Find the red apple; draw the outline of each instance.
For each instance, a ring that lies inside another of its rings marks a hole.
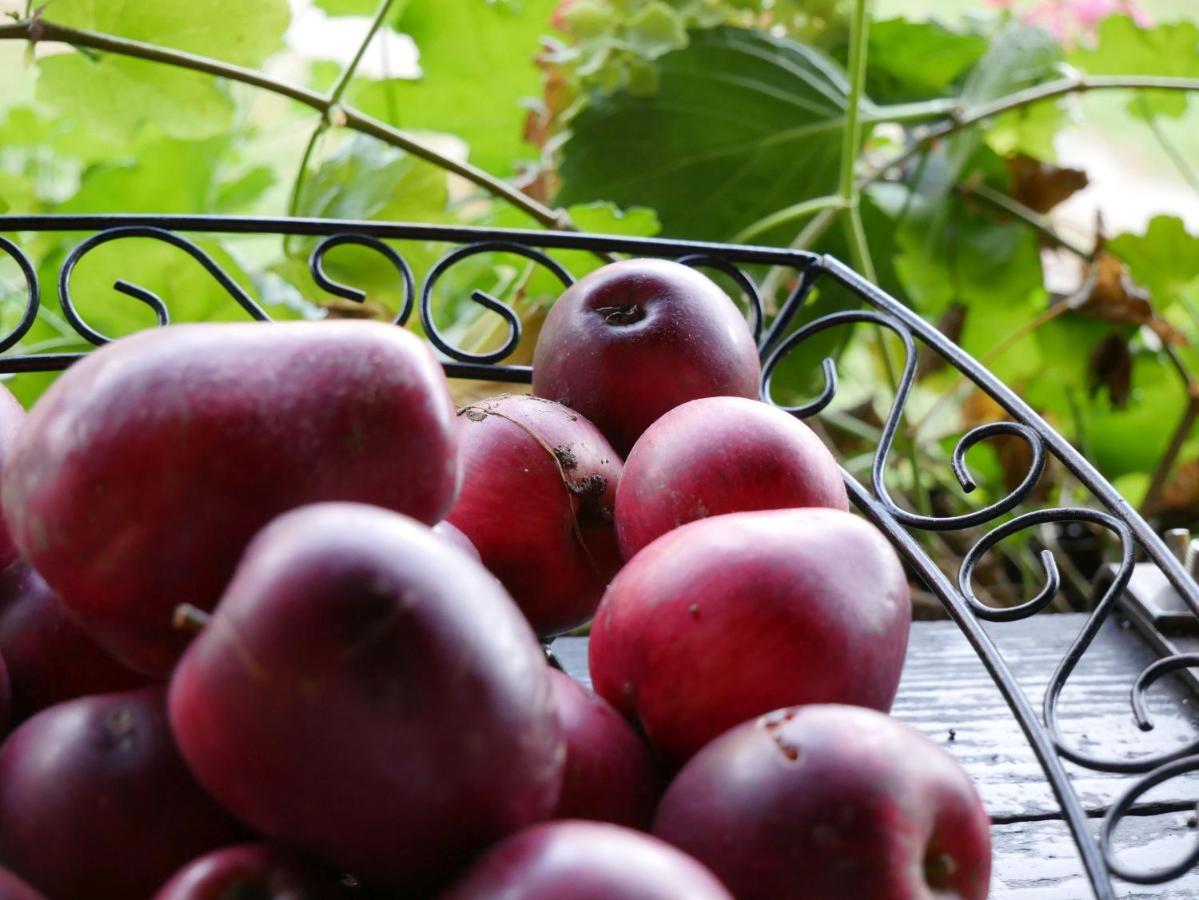
[[[5,467],[18,433],[24,423],[26,416],[25,409],[5,386],[0,385],[0,472]],[[0,568],[8,566],[16,560],[19,554],[4,518],[0,516]]]
[[[566,741],[566,766],[561,794],[553,818],[598,820],[643,829],[648,828],[662,787],[662,777],[645,742],[609,703],[585,688],[565,673],[551,669],[549,673],[555,703]]]
[[[46,707],[80,696],[126,690],[150,684],[150,679],[129,669],[105,651],[72,619],[44,580],[23,560],[18,559],[0,572],[0,651],[7,665],[12,689],[12,713],[15,721],[20,721]]]
[[[662,799],[653,827],[654,833],[696,857],[721,878],[739,900],[891,900],[928,897],[986,900],[990,870],[990,821],[969,778],[953,758],[916,731],[873,710],[839,705],[817,705],[779,710],[734,728],[701,750],[682,769]]]
[[[12,715],[12,692],[9,672],[4,660],[0,656],[0,735],[6,734]]]
[[[616,498],[616,527],[621,550],[626,560],[665,532],[696,519],[733,512],[817,506],[848,510],[848,500],[841,473],[833,456],[810,428],[788,413],[759,401],[736,397],[713,397],[690,401],[668,412],[645,431],[626,460]]]
[[[656,259],[633,259],[610,264],[583,277],[561,295],[548,314],[533,352],[533,393],[561,402],[591,420],[623,456],[646,429],[670,409],[696,398],[722,395],[757,398],[761,368],[755,343],[744,317],[726,293],[700,272],[675,262]]]
[[[432,527],[433,532],[441,536],[452,544],[470,555],[477,561],[481,561],[478,550],[466,535],[458,528],[448,521],[442,521]]]
[[[590,422],[562,405],[531,396],[505,395],[468,405],[459,412],[463,482],[458,501],[447,517],[476,547],[485,566],[503,583],[539,635],[554,635],[587,622],[620,562],[613,522],[613,504],[622,466],[618,455]]]
[[[910,619],[910,599],[903,569],[892,547],[877,529],[846,511],[812,508],[727,514],[692,522],[664,535],[637,554],[612,582],[596,615],[589,645],[590,668],[596,691],[643,728],[651,744],[667,764],[679,765],[708,741],[734,725],[775,708],[802,703],[847,702],[887,711],[895,695],[905,655]]]
[[[248,900],[325,900],[351,896],[339,883],[338,876],[287,848],[265,844],[245,844],[214,851],[188,864],[157,892],[153,900],[235,900],[242,897]]]
[[[165,679],[191,636],[171,626],[175,606],[183,602],[207,611],[217,602],[249,539],[277,514],[308,503],[351,500],[386,507],[432,524],[452,506],[459,478],[454,410],[444,372],[424,343],[409,331],[375,321],[182,324],[140,332],[98,348],[63,374],[39,400],[18,435],[3,471],[2,509],[23,557],[45,578],[74,616],[104,647],[137,670]]]
[[[4,900],[46,900],[45,896],[34,889],[7,869],[0,866],[0,897]]]
[[[185,759],[207,791],[267,838],[302,848],[364,878],[416,887],[439,882],[492,842],[551,814],[560,791],[565,748],[553,705],[542,647],[500,584],[471,557],[411,518],[362,504],[316,504],[282,515],[254,538],[210,622],[191,644],[172,676],[169,701],[171,724]]]
[[[494,847],[472,866],[439,900],[638,900],[734,900],[712,874],[693,859],[650,835],[607,823],[561,820],[530,827]]]
[[[211,849],[246,839],[246,831],[200,789],[180,758],[168,727],[162,686],[82,698],[47,708],[17,728],[0,749],[0,857],[9,868],[55,900],[125,900],[150,896],[180,865]]]

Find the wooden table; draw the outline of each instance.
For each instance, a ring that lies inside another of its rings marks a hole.
[[[1081,900],[1091,895],[1071,838],[1039,766],[1001,696],[957,628],[952,622],[915,622],[894,715],[932,738],[956,757],[973,778],[992,817],[994,860],[991,897],[1009,900]],[[1151,691],[1148,706],[1155,719],[1155,730],[1144,734],[1132,722],[1128,694],[1133,679],[1155,656],[1126,622],[1114,620],[1107,623],[1063,692],[1060,710],[1064,733],[1077,745],[1110,756],[1137,756],[1181,746],[1199,736],[1199,715],[1195,697],[1170,676]],[[1166,783],[1148,794],[1115,833],[1121,861],[1137,869],[1153,869],[1180,858],[1199,837],[1195,815],[1199,777],[1190,776]],[[1027,620],[987,626],[1027,694],[1038,707],[1047,681],[1086,618],[1081,614],[1040,614]],[[1077,791],[1097,829],[1103,813],[1131,781],[1128,776],[1097,773],[1068,764]],[[1198,870],[1164,886],[1139,886],[1117,881],[1118,896],[1133,898],[1199,898]],[[584,637],[557,640],[553,647],[568,672],[589,685]]]

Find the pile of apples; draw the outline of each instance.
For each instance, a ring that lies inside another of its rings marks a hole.
[[[602,268],[568,288],[548,315],[534,355],[533,396],[498,396],[455,411],[443,371],[422,340],[399,328],[364,321],[170,326],[106,344],[64,374],[28,413],[1,393],[0,712],[11,728],[0,750],[0,892],[1,900],[332,900],[357,897],[461,900],[677,900],[986,897],[990,871],[989,820],[967,776],[941,748],[886,715],[896,692],[908,639],[910,604],[903,567],[882,534],[851,512],[836,462],[805,424],[757,399],[760,373],[754,340],[732,300],[700,272],[669,261],[632,259]],[[547,664],[542,642],[590,622],[591,691]]]

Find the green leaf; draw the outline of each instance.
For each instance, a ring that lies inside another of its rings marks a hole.
[[[378,0],[315,0],[315,6],[323,10],[328,14],[334,16],[372,16],[378,8],[379,4]]]
[[[995,211],[950,192],[938,190],[931,200],[926,194],[908,198],[909,207],[902,221],[897,223],[895,268],[913,307],[927,317],[937,317],[954,302],[972,306],[1025,304],[1042,289],[1043,273],[1035,233],[1024,225],[996,215]],[[965,168],[970,176],[1001,185],[1006,177],[1001,161],[985,148],[979,148]],[[949,183],[955,172],[952,161],[940,154],[930,159],[923,184]],[[995,341],[1004,334],[994,334]]]
[[[1097,397],[1087,408],[1083,416],[1086,445],[1091,459],[1109,480],[1134,472],[1151,472],[1164,453],[1177,426],[1186,401],[1185,392],[1176,373],[1168,361],[1157,354],[1142,352],[1134,355],[1131,398],[1124,410],[1113,409],[1104,396]]]
[[[230,129],[233,119],[233,103],[221,86],[207,75],[139,60],[107,55],[95,60],[79,54],[60,54],[39,59],[38,99],[57,109],[62,116],[85,123],[106,140],[119,141],[136,134],[147,123],[152,122],[170,136],[183,139],[195,139],[215,136]]]
[[[1061,58],[1061,48],[1048,33],[1039,29],[1013,25],[1008,27],[996,37],[990,48],[966,78],[960,97],[963,106],[967,111],[1051,77]],[[952,136],[945,147],[936,149],[932,157],[944,156],[945,164],[929,166],[929,172],[934,178],[923,177],[918,180],[918,190],[926,202],[934,202],[946,193],[959,178],[962,170],[978,150],[982,142],[982,136],[978,129],[967,129]]]
[[[148,137],[139,143],[133,157],[95,164],[84,173],[78,192],[58,207],[57,212],[82,214],[91,213],[193,213],[211,211],[210,187],[231,140],[226,137],[194,142],[161,137]]]
[[[651,209],[640,207],[623,210],[608,201],[571,206],[567,211],[580,231],[600,234],[643,237],[653,236],[659,232],[660,226],[656,213]]]
[[[1149,290],[1151,298],[1159,312],[1164,312],[1185,297],[1194,298],[1194,303],[1199,304],[1199,237],[1188,233],[1182,220],[1176,217],[1161,215],[1151,220],[1144,235],[1125,233],[1111,239],[1107,244],[1108,249],[1128,265],[1132,279]]]
[[[365,136],[355,135],[331,154],[305,182],[298,213],[302,216],[408,222],[444,222],[448,198],[447,175],[442,169]],[[397,312],[404,300],[403,281],[393,265],[376,252],[356,247],[341,247],[328,252],[325,269],[332,279],[367,292],[367,299]],[[438,246],[426,242],[405,242],[397,248],[419,277],[439,255]],[[313,297],[316,292],[306,265],[283,268],[279,273],[290,280],[306,296]],[[307,238],[290,246],[289,255],[296,261],[307,258],[316,240]]]
[[[993,100],[1034,84],[1050,76],[1062,57],[1061,47],[1048,33],[1040,29],[1014,25],[1008,27],[995,38],[986,54],[981,58],[964,83],[961,98],[967,109]]]
[[[985,133],[985,142],[995,153],[1005,157],[1023,153],[1039,160],[1050,162],[1057,158],[1054,140],[1067,121],[1067,114],[1061,105],[1049,102],[1041,102],[1009,111],[995,118]]]
[[[668,52],[682,48],[687,45],[687,33],[680,15],[660,0],[653,0],[627,22],[623,42],[627,48],[648,59],[654,59]]]
[[[276,173],[266,166],[256,166],[236,177],[217,186],[217,193],[212,205],[216,212],[228,214],[248,211],[276,182]]]
[[[1161,25],[1151,28],[1141,28],[1128,16],[1113,16],[1102,21],[1098,28],[1098,43],[1092,48],[1079,48],[1070,54],[1069,62],[1089,74],[1118,75],[1149,75],[1187,77],[1199,77],[1199,24],[1185,20]],[[1187,110],[1188,96],[1185,92],[1152,91],[1143,93],[1143,104],[1131,100],[1128,108],[1132,115],[1144,118],[1146,113],[1179,117]]]
[[[230,128],[234,109],[224,85],[205,74],[118,55],[57,54],[39,59],[38,98],[56,107],[62,115],[87,123],[89,128],[112,140],[135,133],[145,122],[154,122],[169,136],[188,139],[210,137]],[[287,0],[190,0],[185,4],[164,3],[159,0],[124,0],[115,3],[92,0],[55,0],[47,6],[48,18],[56,23],[150,43],[252,67],[282,48],[289,17]]]
[[[692,33],[690,46],[657,60],[661,86],[654,96],[635,96],[628,92],[596,97],[573,121],[561,168],[563,187],[559,201],[566,204],[610,200],[623,207],[648,206],[656,210],[667,235],[724,240],[776,209],[826,192],[836,179],[847,92],[845,76],[835,63],[811,47],[753,32],[722,28]]]
[[[1028,380],[1024,387],[1024,398],[1039,408],[1056,414],[1058,427],[1073,430],[1072,414],[1076,405],[1079,409],[1086,404],[1089,381],[1089,360],[1098,345],[1116,330],[1110,324],[1073,313],[1066,313],[1042,324],[1033,334],[1042,362],[1042,369],[1037,377]]]
[[[419,49],[422,75],[417,80],[393,79],[384,83],[360,81],[350,96],[350,102],[405,129],[448,132],[467,141],[472,163],[500,175],[512,174],[514,161],[537,155],[523,140],[523,128],[527,112],[521,102],[541,93],[541,73],[535,63],[542,35],[549,31],[548,19],[558,0],[410,0],[393,26],[411,36]]]
[[[306,179],[301,196],[301,215],[328,218],[373,219],[403,222],[435,222],[443,219],[448,196],[446,174],[444,170],[367,136],[354,135],[322,162],[318,169]]]
[[[283,37],[290,20],[288,0],[189,0],[185,3],[171,3],[153,0],[53,0],[46,7],[47,19],[61,25],[109,34],[214,58],[249,67],[256,66],[283,47]]]
[[[613,29],[618,20],[616,12],[611,5],[603,0],[577,0],[573,4],[559,11],[566,28],[576,39],[583,40],[604,34]]]
[[[871,23],[869,33],[868,70],[868,87],[878,102],[896,102],[943,94],[969,68],[977,62],[987,50],[987,41],[978,35],[955,32],[934,21],[914,22],[901,18],[893,18]]]

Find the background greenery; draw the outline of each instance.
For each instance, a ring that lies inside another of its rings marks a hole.
[[[163,0],[8,2],[13,24],[0,26],[0,212],[15,213],[158,212],[312,216],[588,230],[807,247],[841,256],[945,331],[1043,412],[1135,503],[1164,526],[1199,520],[1199,237],[1167,207],[1141,230],[1059,229],[1051,212],[1088,182],[1087,172],[1057,165],[1055,137],[1084,121],[1118,132],[1189,192],[1199,191],[1199,105],[1187,89],[1121,90],[1095,76],[1199,77],[1199,29],[1185,0],[1034,3],[886,0],[870,4],[859,141],[845,135],[851,96],[852,1],[812,0],[314,0],[329,17],[361,16],[361,51],[394,48],[397,34],[411,38],[420,65],[394,57],[370,68],[312,58],[289,47],[287,0]],[[923,357],[891,472],[893,492],[913,509],[951,512],[996,500],[1027,471],[1027,449],[1015,439],[989,442],[969,454],[981,489],[964,498],[949,469],[949,455],[962,431],[1003,414],[947,368]],[[376,254],[349,246],[329,253],[329,274],[368,292],[361,307],[322,293],[310,279],[306,239],[204,238],[200,245],[275,316],[388,315],[403,299],[394,270]],[[108,289],[119,276],[163,296],[177,320],[239,318],[236,307],[195,261],[169,245],[134,239],[105,245],[84,259],[74,280],[76,303],[91,324],[113,336],[153,324],[150,309]],[[865,473],[888,406],[899,352],[868,329],[832,332],[793,355],[779,379],[780,400],[810,396],[822,355],[836,353],[845,383],[818,425],[854,471]],[[457,268],[439,287],[438,320],[462,344],[480,350],[503,343],[503,323],[462,298],[479,286],[513,304],[527,324],[522,359],[557,288],[551,278],[517,258],[492,255]],[[77,234],[12,235],[37,261],[47,296],[35,327],[12,353],[85,349],[56,304],[55,275]],[[304,102],[225,77],[156,60],[158,47],[259,72],[309,91]],[[13,327],[26,296],[14,264],[0,257],[0,318]],[[1052,468],[1038,489],[1037,502],[1067,504],[1080,492],[1068,473]],[[411,243],[401,249],[420,277],[447,247]],[[1015,581],[1037,577],[1029,548],[1016,548],[1004,564]],[[775,309],[791,286],[780,273],[760,271],[768,306]],[[27,404],[46,386],[49,376],[25,375],[9,382]],[[854,304],[851,297],[824,290],[805,317]],[[597,263],[583,254],[566,254],[576,275]],[[953,540],[929,537],[934,549],[952,558]]]

